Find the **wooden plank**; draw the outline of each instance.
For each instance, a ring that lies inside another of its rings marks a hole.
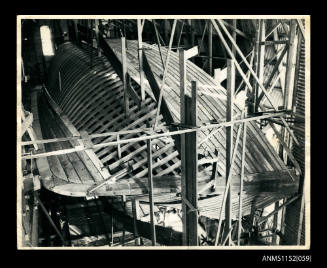
[[[294,80],[295,76],[296,58],[297,46],[296,29],[297,25],[295,20],[291,20],[290,23],[290,27],[289,46],[286,73],[285,83],[284,102],[284,108],[288,109],[292,109],[292,98],[295,82]]]
[[[156,79],[152,71],[148,61],[147,58],[145,51],[143,54],[143,65],[144,63],[143,69],[147,79],[149,82],[150,86],[157,101],[158,103],[160,93],[160,89]],[[164,98],[162,101],[162,103],[160,109],[160,113],[163,115],[164,119],[167,124],[170,124],[174,122],[173,118],[166,102]]]
[[[303,25],[300,19],[297,19],[297,23],[300,29],[300,31],[302,35],[303,39],[305,39],[305,30]]]
[[[233,119],[234,102],[235,82],[235,66],[232,60],[227,60],[227,99],[226,120],[227,122]],[[229,126],[231,127],[226,127],[226,178],[230,177],[229,176],[230,172],[232,172],[231,167],[231,162],[233,147],[233,126]],[[231,228],[231,189],[228,190],[225,211],[226,219],[224,231],[226,234]],[[228,246],[230,243],[231,237],[227,240]],[[225,182],[227,186],[227,179]]]
[[[156,246],[156,236],[155,229],[154,216],[154,212],[153,205],[154,207],[153,198],[153,188],[152,161],[152,146],[151,139],[147,140],[147,153],[148,173],[148,182],[149,194],[150,210],[151,230],[151,234],[152,246]]]
[[[142,32],[143,28],[142,26],[141,19],[137,19],[137,23],[138,41],[138,51],[139,65],[140,79],[141,97],[141,101],[144,101],[145,97],[145,92],[143,84],[144,76],[143,67],[142,44]],[[145,21],[144,19],[143,23],[144,25],[144,21]]]
[[[265,46],[263,43],[259,48],[258,65],[258,69],[257,73],[258,73],[259,80],[263,85],[264,79],[264,72],[265,68],[264,64],[265,56]],[[264,42],[265,40],[265,31],[266,21],[263,19],[260,20],[260,24],[259,31],[260,31],[259,36],[259,41]],[[258,105],[256,105],[256,103],[258,100],[259,92],[259,88],[257,88],[256,92],[255,101],[255,107],[258,107]]]
[[[187,50],[185,50],[184,56],[186,60],[191,58],[197,55],[198,55],[199,51],[198,46],[195,46]]]
[[[182,159],[182,163],[185,163],[184,171],[185,175],[181,177],[186,181],[182,184],[182,188],[185,184],[185,190],[181,192],[185,193],[184,194],[182,200],[183,208],[187,208],[183,212],[183,218],[185,218],[182,225],[186,224],[186,245],[191,246],[198,246],[198,220],[197,201],[198,197],[197,188],[198,162],[197,137],[197,132],[190,133],[185,134],[185,140],[184,147],[185,154],[181,155]],[[197,85],[195,81],[192,81],[192,98],[185,96],[185,110],[183,111],[186,125],[197,126]],[[185,205],[186,201],[190,203],[192,207],[191,207]]]
[[[36,159],[36,164],[41,178],[42,184],[45,188],[49,189],[49,188],[53,187],[54,183],[52,176],[52,174],[47,158],[38,158],[40,159]],[[31,112],[32,112],[34,116],[34,120],[32,125],[35,132],[36,138],[39,140],[43,139],[39,120],[38,103],[38,95],[39,91],[38,90],[34,90],[32,91],[31,100]],[[41,153],[45,152],[44,144],[42,144],[38,146],[40,154]]]
[[[170,38],[168,51],[165,63],[165,66],[162,81],[160,88],[160,90],[158,104],[156,115],[156,117],[154,125],[154,129],[157,127],[158,119],[157,119],[159,115],[161,107],[162,100],[163,96],[163,92],[165,83],[165,81],[168,71],[169,67],[169,63],[171,51],[171,48],[175,31],[177,22],[177,21],[175,18],[171,32]]]
[[[283,171],[281,172],[270,172],[250,174],[244,174],[243,183],[243,192],[249,194],[255,194],[266,193],[275,194],[282,193],[287,195],[291,195],[297,193],[299,184],[299,176],[296,176],[294,171],[289,171],[296,177],[295,181],[290,180],[288,171]],[[127,180],[123,179],[112,184],[103,185],[96,189],[96,194],[99,196],[127,195],[137,195],[149,193],[148,178],[142,177],[134,177]],[[181,176],[176,176],[159,175],[153,177],[153,194],[177,192],[181,190]],[[226,187],[223,176],[218,179],[215,182],[210,175],[204,176],[202,175],[198,177],[197,185],[199,192],[203,192],[206,194],[224,194]],[[241,181],[241,174],[240,174],[230,176],[230,185],[233,193],[240,192],[242,184]],[[212,186],[214,190],[209,190]],[[207,188],[207,192],[203,190]]]
[[[122,78],[124,90],[124,106],[125,116],[128,117],[129,111],[129,98],[128,94],[127,75],[127,65],[126,46],[126,41],[125,37],[121,37],[121,41],[122,67]]]
[[[133,221],[134,227],[134,231],[135,245],[137,246],[141,245],[140,236],[139,238],[137,227],[137,221],[139,217],[138,215],[139,205],[139,200],[138,200],[135,198],[133,198],[132,201],[132,211],[133,217],[134,223]]]
[[[212,60],[213,53],[212,52],[212,37],[213,31],[212,24],[209,20],[208,25],[209,23],[208,36],[208,48],[209,64],[209,73],[212,77],[213,74],[212,69],[213,71],[213,67],[212,65],[213,61]]]
[[[179,49],[179,61],[180,83],[180,123],[186,125],[185,116],[186,118],[185,109],[185,101],[186,79],[186,62],[185,53],[184,49]],[[183,199],[186,199],[186,157],[185,134],[180,135],[180,144],[181,166],[181,192]],[[185,203],[186,202],[182,202],[182,207],[183,215],[182,219],[183,223],[183,245],[188,245],[187,228],[187,219],[186,215],[187,207]]]
[[[244,123],[243,128],[243,136],[242,155],[241,174],[240,183],[240,187],[239,206],[239,211],[238,226],[237,245],[240,246],[240,241],[242,225],[242,219],[243,199],[243,193],[244,185],[245,159],[246,143],[247,123]]]

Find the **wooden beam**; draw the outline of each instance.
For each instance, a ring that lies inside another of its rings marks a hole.
[[[285,170],[283,171],[279,171],[249,174],[244,174],[242,179],[242,175],[240,174],[231,175],[230,182],[230,187],[232,187],[233,192],[239,192],[241,188],[241,178],[243,183],[243,191],[247,193],[252,194],[263,192],[270,193],[278,193],[293,194],[298,192],[299,176],[297,176],[293,170]],[[103,185],[96,190],[96,195],[102,196],[119,195],[137,195],[149,193],[148,179],[143,177],[141,178],[136,178],[132,179],[128,182],[116,182],[111,184]],[[153,176],[153,194],[163,193],[178,192],[181,187],[182,182],[180,176]],[[197,179],[197,184],[198,192],[204,192],[206,188],[210,194],[223,194],[226,188],[225,177],[219,177],[219,179],[215,181],[211,176],[207,176],[199,175]],[[290,179],[289,172],[296,178],[294,182]],[[209,190],[207,186],[212,186],[214,190]]]
[[[128,117],[129,113],[129,101],[128,90],[128,86],[127,81],[128,83],[127,76],[127,64],[126,45],[126,41],[125,37],[121,37],[121,44],[122,62],[122,78],[124,90],[124,105],[125,117]]]
[[[142,26],[141,19],[137,19],[137,23],[138,41],[138,52],[139,66],[140,80],[141,96],[141,100],[144,101],[145,99],[145,92],[143,82],[144,77],[143,68],[143,59],[142,52],[143,54],[142,47],[142,32],[143,28]]]
[[[226,119],[227,122],[233,119],[234,102],[235,82],[235,66],[232,60],[227,60],[227,96]],[[229,126],[231,127],[226,127],[226,180],[225,182],[227,186],[227,179],[229,176],[229,172],[231,172],[231,162],[233,147],[233,136],[234,130],[233,126]],[[225,222],[224,231],[226,234],[231,228],[231,189],[229,188],[227,195],[226,205],[225,212],[226,218]],[[229,246],[231,238],[227,240]]]
[[[212,76],[213,75],[212,70],[213,70],[212,61],[212,55],[213,57],[212,48],[212,36],[213,30],[212,26],[213,27],[211,22],[209,22],[209,26],[208,39],[208,48],[209,64],[209,74]]]
[[[198,220],[197,201],[198,197],[197,190],[198,161],[197,138],[197,132],[190,133],[185,134],[185,138],[184,149],[185,154],[181,156],[185,165],[183,169],[185,173],[182,177],[183,180],[182,187],[185,186],[185,189],[182,189],[183,195],[182,201],[184,210],[183,211],[183,217],[184,219],[183,224],[186,223],[186,241],[185,245],[192,246],[198,246]],[[192,81],[192,97],[185,96],[185,108],[184,112],[185,124],[192,126],[197,126],[197,85],[195,81]],[[184,205],[188,203],[189,201],[190,205]]]
[[[28,130],[31,126],[33,122],[33,114],[31,113],[29,113],[27,117],[23,120],[21,128],[22,129],[21,133],[21,137],[25,134],[26,130]],[[22,113],[24,112],[23,110]],[[34,137],[29,137],[32,138]]]
[[[95,24],[95,34],[97,46],[98,57],[102,56],[101,55],[101,49],[99,43],[99,33],[100,35],[99,28],[99,20],[96,19],[94,20]]]
[[[285,83],[284,102],[284,107],[287,109],[292,109],[292,104],[291,102],[295,83],[294,78],[295,78],[296,56],[297,46],[296,29],[297,25],[295,20],[291,20],[290,23],[290,27],[289,46],[286,73]]]
[[[259,47],[258,70],[258,74],[259,80],[262,84],[264,81],[264,73],[265,67],[264,63],[265,57],[265,46],[264,44]],[[260,20],[260,24],[259,31],[260,31],[259,36],[259,40],[260,42],[264,42],[265,40],[265,31],[266,21],[263,19]],[[258,100],[259,92],[259,87],[257,87],[255,101],[255,108],[259,107],[256,104]],[[256,110],[255,110],[256,112],[258,111]]]
[[[163,96],[163,91],[165,83],[165,81],[168,71],[169,67],[169,63],[171,48],[175,31],[177,20],[175,19],[174,21],[172,30],[170,38],[168,51],[165,63],[165,67],[161,85],[160,89],[160,93],[159,97],[157,110],[154,125],[154,130],[156,129],[158,122],[158,118],[160,113],[160,109]]]
[[[243,141],[242,150],[241,169],[240,186],[239,205],[239,209],[238,228],[238,237],[237,241],[239,247],[240,245],[240,241],[242,225],[242,219],[243,199],[244,178],[245,166],[245,160],[246,146],[246,142],[247,134],[246,136],[247,130],[247,123],[244,123],[243,126]]]
[[[237,132],[236,142],[235,143],[230,166],[230,170],[228,174],[226,187],[223,195],[223,199],[220,211],[220,214],[219,219],[223,218],[222,217],[222,213],[224,209],[226,204],[230,186],[232,176],[230,175],[232,174],[231,172],[233,167],[238,145],[242,125],[240,125]],[[215,240],[215,246],[217,246],[219,239],[222,221],[219,221],[218,225],[218,229]],[[226,219],[227,221],[227,217],[226,212],[225,211]]]
[[[302,35],[303,39],[305,39],[305,30],[303,25],[300,19],[298,19],[296,20],[298,25],[300,29],[300,31]]]
[[[185,118],[186,114],[185,113],[185,101],[186,79],[186,62],[185,53],[184,49],[179,49],[179,59],[180,81],[180,123],[184,125],[186,121]],[[180,144],[181,166],[181,191],[182,197],[186,199],[186,153],[185,138],[185,134],[180,135]],[[188,241],[187,236],[187,225],[186,212],[187,208],[185,202],[182,202],[182,207],[183,215],[182,219],[183,227],[183,245],[187,245]]]
[[[157,42],[159,52],[162,64],[162,69],[164,70],[165,67],[163,66],[165,66],[162,56],[161,50],[161,46],[160,42],[159,37],[160,36],[157,29],[155,20],[154,19],[152,20],[155,31]]]
[[[177,43],[177,51],[179,48],[181,37],[183,33],[183,29],[185,22],[186,21],[182,20],[182,24],[179,35]]]
[[[138,214],[139,202],[140,201],[135,198],[132,198],[132,209],[134,224],[134,232],[135,244],[136,246],[140,246],[140,238],[138,233],[137,224]]]
[[[153,93],[155,98],[156,98],[157,102],[159,101],[160,93],[160,88],[154,75],[152,71],[149,63],[147,59],[146,53],[143,53],[143,65],[144,63],[143,69],[146,77],[148,81]],[[162,99],[162,103],[160,109],[160,113],[162,114],[166,124],[170,124],[174,122],[174,120],[166,102],[165,99]],[[159,129],[158,127],[157,130]]]
[[[60,93],[62,90],[62,84],[61,86],[62,83],[61,78],[61,74],[59,69],[58,74],[59,88]]]
[[[280,21],[276,20],[276,24],[273,28],[265,37],[266,40],[273,32],[275,32],[281,23]]]
[[[38,158],[40,159],[36,159],[36,163],[40,177],[41,177],[43,186],[47,187],[51,187],[53,185],[52,174],[47,158]],[[35,132],[35,138],[38,139],[42,139],[42,135],[41,128],[39,120],[38,103],[38,98],[39,90],[35,88],[32,92],[31,99],[31,111],[33,114],[34,119],[33,121],[33,125],[32,125]],[[45,148],[43,144],[40,144],[42,145],[35,147],[38,148],[40,153],[41,153],[45,152]]]
[[[155,226],[154,217],[154,213],[153,190],[153,184],[152,157],[152,148],[151,139],[148,139],[147,142],[147,151],[148,171],[148,182],[149,194],[150,210],[151,230],[151,234],[152,246],[156,246],[156,239]]]
[[[235,120],[228,122],[219,123],[215,124],[211,124],[203,126],[196,128],[191,128],[175,131],[169,131],[165,133],[159,134],[155,134],[148,136],[143,136],[136,138],[125,139],[118,141],[108,142],[96,144],[89,147],[77,147],[70,149],[59,150],[50,152],[35,154],[27,155],[23,155],[20,159],[34,159],[56,155],[66,154],[90,149],[94,149],[106,147],[111,146],[115,146],[119,144],[131,143],[145,140],[171,136],[179,135],[191,132],[195,132],[207,129],[225,127],[241,123],[253,121],[257,120],[261,120],[273,117],[279,117],[285,115],[284,111],[279,113],[275,113],[252,117],[248,117],[243,119]],[[92,138],[103,136],[117,135],[118,132],[111,132],[109,133],[96,134],[88,135]],[[130,133],[144,132],[144,128],[140,130],[133,131]],[[40,140],[36,140],[37,143],[44,143]],[[73,136],[71,140],[76,139]]]

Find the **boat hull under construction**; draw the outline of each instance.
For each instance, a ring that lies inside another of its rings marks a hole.
[[[134,196],[143,202],[148,203],[148,165],[146,136],[152,136],[152,167],[154,200],[156,204],[168,204],[180,209],[181,175],[181,152],[179,135],[168,135],[167,133],[179,130],[180,114],[179,64],[178,53],[172,52],[165,86],[163,88],[163,99],[158,119],[158,129],[154,132],[148,129],[155,121],[159,89],[162,82],[163,70],[158,49],[155,45],[143,43],[144,53],[144,78],[145,99],[141,100],[137,41],[127,40],[127,71],[130,78],[129,97],[129,112],[125,113],[124,88],[121,76],[121,40],[106,40],[102,39],[106,48],[101,55],[84,44],[77,46],[69,42],[62,44],[58,49],[51,63],[48,84],[41,90],[35,90],[32,95],[32,111],[34,115],[33,127],[38,139],[54,139],[58,141],[40,144],[40,153],[47,155],[36,159],[42,184],[46,189],[61,195],[76,197],[91,196]],[[296,193],[298,189],[298,176],[285,166],[254,121],[248,121],[246,134],[247,140],[245,151],[243,209],[244,215],[249,214],[254,200],[257,207],[263,207]],[[198,191],[200,195],[199,206],[200,214],[212,218],[218,218],[225,188],[226,131],[224,127],[213,129],[205,128],[197,131],[199,159]],[[200,125],[224,122],[226,115],[226,90],[210,76],[190,61],[187,61],[187,85],[185,94],[191,94],[191,81],[197,81],[198,91],[198,121]],[[231,181],[232,193],[232,218],[238,218],[242,150],[244,145],[240,141],[237,146]],[[235,144],[240,124],[233,126],[233,144]],[[235,120],[241,119],[241,109],[236,105],[234,109]],[[163,59],[167,56],[167,49],[162,48]],[[243,136],[243,131],[241,127],[239,135]]]

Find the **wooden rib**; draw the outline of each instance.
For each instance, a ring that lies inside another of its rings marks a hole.
[[[108,178],[110,174],[109,174],[108,170],[104,169],[101,161],[97,157],[93,151],[89,149],[78,153],[79,156],[84,163],[88,168],[95,181],[101,181]],[[76,129],[70,122],[67,117],[60,112],[60,109],[47,93],[48,100],[52,108],[56,111],[57,115],[54,119],[58,122],[58,125],[67,136],[80,136],[79,132]],[[71,140],[70,143],[74,146],[85,146],[81,140]]]
[[[94,182],[103,180],[101,176],[101,179],[96,180],[93,175],[89,170],[90,166],[92,167],[91,163],[88,162],[91,160],[83,162],[83,158],[87,158],[85,156],[85,151],[84,153],[83,151],[84,155],[79,152],[77,153],[67,154],[68,157],[75,171],[78,175],[81,182],[84,183]],[[52,116],[53,117],[48,116],[48,117],[44,119],[51,123],[52,127],[53,128],[55,137],[64,137],[66,136],[65,131],[61,128],[63,127],[58,124],[58,120],[57,120]],[[62,141],[61,146],[63,149],[67,149],[72,148],[72,146],[70,142],[63,142]],[[81,158],[82,155],[82,159]]]

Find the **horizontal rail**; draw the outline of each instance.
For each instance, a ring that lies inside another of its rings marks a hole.
[[[185,129],[176,131],[169,131],[165,133],[155,134],[151,135],[147,135],[136,138],[125,139],[121,139],[117,141],[95,144],[91,146],[84,147],[80,146],[74,148],[49,152],[37,154],[22,155],[21,159],[34,159],[38,158],[51,156],[56,155],[60,155],[82,151],[90,149],[94,149],[111,146],[116,146],[119,144],[123,144],[136,142],[143,141],[150,139],[154,139],[164,137],[177,135],[199,131],[206,129],[225,127],[231,126],[235,124],[252,121],[264,119],[274,117],[280,117],[285,115],[285,111],[280,113],[276,113],[259,116],[246,118],[232,121],[215,124],[211,124],[203,126],[196,128]],[[105,133],[100,134],[95,134],[89,135],[89,138],[99,137],[99,135],[105,135]],[[110,135],[114,135],[121,134],[120,132],[111,132]],[[73,137],[74,139],[77,137]]]

